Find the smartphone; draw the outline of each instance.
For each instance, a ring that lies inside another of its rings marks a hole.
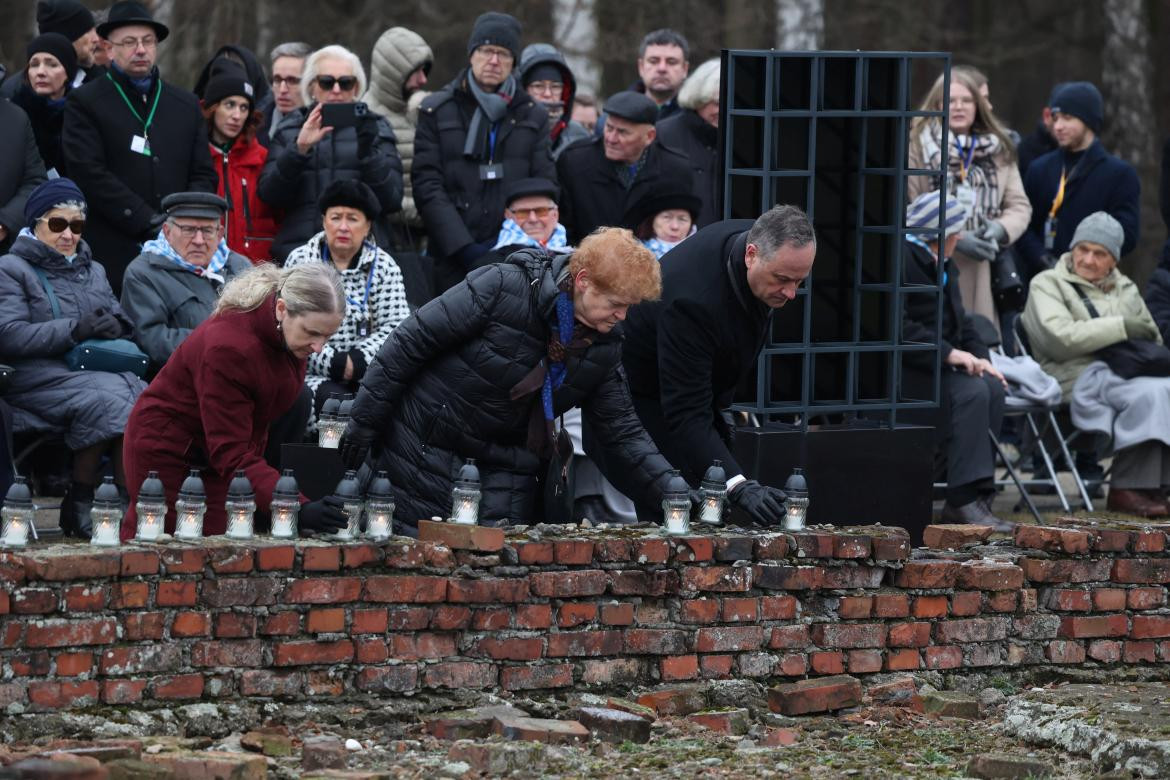
[[[322,109],[322,126],[337,129],[356,126],[359,122],[368,112],[367,104],[360,102],[355,103],[323,104]]]

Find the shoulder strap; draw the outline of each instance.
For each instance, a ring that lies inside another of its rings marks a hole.
[[[1100,316],[1096,308],[1081,287],[1077,285],[1071,285],[1078,294],[1089,313],[1091,317],[1096,318]]]
[[[54,319],[61,319],[61,310],[54,289],[49,280],[47,275],[44,270],[34,264],[29,263],[30,268],[34,271],[41,281],[50,303],[53,313]]]

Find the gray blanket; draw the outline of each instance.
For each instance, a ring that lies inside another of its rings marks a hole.
[[[991,350],[990,355],[991,362],[1004,376],[1008,383],[1008,389],[1005,401],[1008,406],[1030,406],[1034,404],[1048,405],[1059,404],[1061,400],[1060,386],[1056,379],[1045,372],[1034,359],[1026,355],[1011,357],[1006,356],[996,350]]]
[[[1071,415],[1075,426],[1082,431],[1101,433],[1109,437],[1112,452],[1148,441],[1158,441],[1170,447],[1170,378],[1142,377],[1126,380],[1115,374],[1103,361],[1093,361],[1080,375],[1073,387],[1071,405]]]

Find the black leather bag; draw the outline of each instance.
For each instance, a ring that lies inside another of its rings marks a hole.
[[[1097,351],[1096,355],[1108,365],[1111,370],[1123,379],[1131,379],[1139,377],[1170,377],[1170,350],[1164,345],[1153,341],[1137,340],[1127,340],[1110,345]],[[1083,290],[1075,288],[1090,315],[1095,318],[1100,315]]]
[[[999,253],[991,265],[991,285],[997,311],[1001,313],[1022,311],[1026,303],[1027,289],[1019,272],[1017,259],[1013,249],[1007,248]]]

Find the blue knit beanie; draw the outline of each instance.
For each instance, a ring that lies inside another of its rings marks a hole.
[[[1095,133],[1100,133],[1104,118],[1103,99],[1096,86],[1089,82],[1066,82],[1053,96],[1049,107],[1051,111],[1072,115],[1082,121]]]
[[[35,188],[29,196],[25,206],[24,213],[25,220],[29,228],[33,228],[40,217],[55,207],[68,202],[75,202],[85,206],[85,198],[81,191],[71,179],[65,178],[49,179]]]

